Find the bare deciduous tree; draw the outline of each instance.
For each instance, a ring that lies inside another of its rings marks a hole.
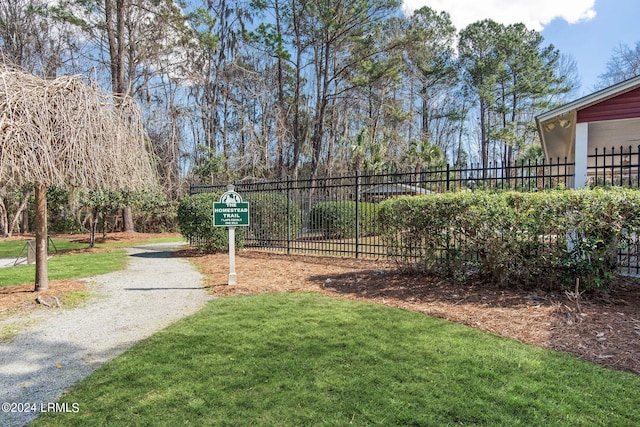
[[[36,208],[36,291],[47,289],[47,253],[46,188],[52,185],[82,189],[110,189],[134,191],[157,186],[157,182],[148,152],[139,109],[135,101],[127,97],[116,99],[88,85],[78,76],[64,76],[51,80],[46,80],[21,71],[0,65],[0,178],[18,184],[33,182],[35,186]]]

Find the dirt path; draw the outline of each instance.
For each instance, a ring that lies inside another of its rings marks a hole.
[[[129,266],[126,270],[103,275],[92,278],[90,289],[99,296],[82,307],[69,310],[52,309],[31,314],[29,318],[31,326],[23,330],[7,343],[0,344],[0,403],[35,403],[37,408],[56,401],[63,392],[104,363],[119,355],[132,345],[179,319],[195,312],[211,298],[202,285],[202,276],[186,260],[173,257],[172,252],[180,248],[175,244],[154,244],[128,249]],[[6,412],[6,404],[0,412],[0,426],[21,426],[34,419],[38,414],[23,412]]]

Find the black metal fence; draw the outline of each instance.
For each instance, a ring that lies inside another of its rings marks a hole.
[[[593,186],[622,186],[636,188],[640,188],[640,145],[634,146],[630,146],[624,147],[614,147],[609,149],[605,148],[601,149],[595,148],[592,154],[588,154],[588,170],[589,184]]]
[[[359,257],[386,257],[385,249],[376,229],[375,220],[377,203],[390,197],[405,195],[420,195],[453,191],[474,191],[478,189],[491,189],[529,191],[571,186],[573,177],[573,163],[558,160],[546,162],[527,161],[510,164],[491,164],[484,168],[476,165],[464,168],[449,166],[414,172],[379,174],[359,174],[311,179],[264,181],[243,180],[234,182],[235,190],[246,200],[251,202],[251,218],[245,239],[245,245],[278,251]],[[226,191],[227,183],[216,185],[191,185],[190,194]]]
[[[421,195],[451,191],[470,191],[491,189],[529,192],[555,188],[573,188],[575,163],[558,159],[553,161],[522,161],[507,164],[473,165],[469,167],[446,166],[417,172],[378,174],[359,174],[311,179],[263,181],[247,179],[234,182],[235,189],[251,206],[251,220],[245,236],[245,246],[281,252],[375,258],[388,256],[376,225],[377,203],[390,197],[408,195]],[[587,173],[590,185],[619,185],[640,187],[640,147],[625,149],[595,151],[589,155]],[[640,248],[628,248],[621,256],[627,261],[626,270],[631,273],[639,273],[637,254]],[[227,183],[216,185],[191,185],[190,194],[226,191]]]

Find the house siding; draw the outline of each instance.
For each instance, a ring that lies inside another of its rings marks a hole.
[[[640,87],[608,99],[577,111],[577,122],[582,123],[622,119],[632,118],[636,118],[640,117]]]

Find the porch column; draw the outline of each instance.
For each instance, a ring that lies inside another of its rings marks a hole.
[[[587,173],[588,151],[588,123],[576,123],[575,146],[575,158],[574,181],[573,189],[585,188],[588,182]]]

